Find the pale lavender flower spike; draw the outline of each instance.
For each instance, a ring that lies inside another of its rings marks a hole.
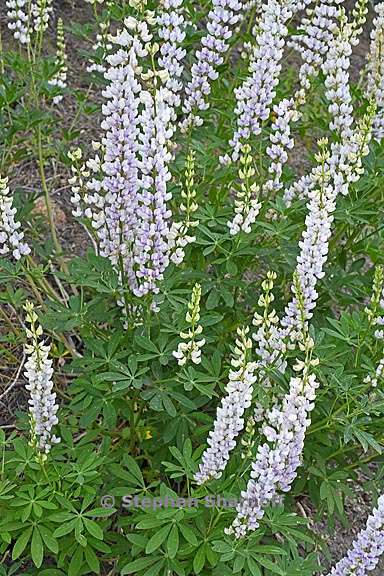
[[[382,495],[378,500],[377,505],[369,517],[365,528],[361,531],[344,558],[339,561],[326,576],[366,576],[367,573],[375,569],[378,563],[380,557],[384,552],[384,496]]]
[[[72,201],[76,207],[75,215],[88,217],[97,234],[100,254],[109,258],[120,275],[121,286],[128,286],[133,293],[139,297],[159,291],[159,284],[170,261],[172,246],[171,221],[172,214],[168,205],[171,195],[167,187],[171,177],[169,166],[173,151],[172,137],[176,128],[176,116],[175,109],[179,103],[180,78],[183,68],[184,51],[180,46],[185,34],[180,0],[164,0],[157,21],[160,26],[159,36],[165,41],[160,46],[152,41],[153,37],[147,23],[131,17],[125,20],[125,28],[109,40],[118,47],[114,53],[107,57],[108,68],[104,75],[109,84],[102,94],[106,101],[102,109],[104,117],[102,124],[103,138],[96,148],[101,153],[85,164],[94,174],[87,184],[86,194],[77,185],[72,188],[74,194]],[[142,70],[142,58],[150,54],[157,55],[161,68]],[[75,177],[71,183],[79,183],[81,178]],[[77,151],[70,156],[76,161]],[[87,176],[87,172],[83,170],[81,179]],[[149,82],[148,88],[142,82]]]
[[[235,26],[241,21],[244,11],[250,8],[252,4],[245,0],[212,0],[212,8],[208,15],[207,29],[208,33],[201,40],[202,47],[195,53],[197,61],[193,65],[191,71],[192,77],[185,90],[186,94],[183,104],[183,111],[186,115],[180,125],[182,131],[186,132],[190,127],[202,125],[203,120],[197,113],[209,109],[207,98],[211,91],[211,82],[218,78],[217,68],[224,62],[224,54],[229,50],[229,44]]]
[[[310,0],[299,1],[295,0],[289,0],[282,3],[278,0],[268,0],[261,8],[261,17],[258,27],[248,76],[241,86],[235,90],[236,102],[235,113],[237,117],[237,124],[232,138],[229,143],[233,151],[221,158],[221,162],[226,163],[238,160],[242,146],[251,136],[260,134],[262,127],[262,122],[268,118],[278,82],[281,69],[281,60],[283,56],[285,41],[288,33],[287,22],[296,11],[304,7]]]
[[[184,67],[184,59],[187,52],[181,47],[186,35],[185,30],[186,24],[182,9],[183,0],[162,0],[162,11],[157,18],[157,22],[159,26],[159,35],[163,42],[160,48],[160,53],[159,64],[167,72],[169,77],[166,83],[169,93],[168,100],[171,107],[178,107],[181,100],[179,94],[182,88],[182,83],[180,80]]]
[[[229,382],[226,387],[226,394],[217,410],[213,431],[209,432],[207,442],[209,446],[203,454],[201,463],[198,471],[195,475],[195,479],[198,484],[202,484],[213,478],[219,478],[225,468],[231,452],[236,447],[236,438],[245,425],[243,416],[246,409],[251,405],[253,385],[257,379],[254,374],[257,364],[247,359],[248,352],[252,347],[252,340],[247,336],[249,328],[242,329],[238,328],[237,335],[235,353],[231,361],[232,368],[229,373]]]
[[[318,384],[314,375],[304,373],[302,377],[291,379],[289,392],[284,399],[281,410],[275,405],[267,416],[268,424],[264,425],[263,432],[268,441],[258,447],[256,459],[252,465],[251,477],[247,485],[246,490],[241,493],[242,500],[237,509],[237,515],[231,526],[226,530],[226,534],[234,534],[236,538],[243,537],[249,531],[253,531],[258,528],[260,519],[264,516],[264,510],[267,505],[274,501],[279,492],[288,492],[297,474],[297,470],[301,463],[301,456],[304,445],[305,433],[311,421],[309,416],[314,407],[314,401]]]

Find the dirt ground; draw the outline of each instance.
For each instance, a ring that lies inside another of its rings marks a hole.
[[[83,254],[90,243],[84,231],[71,215],[71,209],[69,200],[70,192],[67,180],[67,173],[60,168],[50,169],[48,185],[51,189],[59,235],[65,245],[66,251],[72,254]],[[364,525],[372,506],[370,499],[364,493],[362,486],[363,479],[353,487],[355,498],[347,500],[347,510],[349,525],[346,529],[340,523],[333,534],[328,534],[324,523],[316,522],[312,524],[313,529],[324,537],[335,561],[345,553],[355,536]],[[23,372],[18,370],[22,360],[22,353],[17,343],[12,351],[16,358],[13,362],[11,372],[0,362],[0,423],[7,428],[12,429],[15,415],[19,410],[25,410],[27,403],[27,396],[24,389]],[[82,42],[70,32],[66,32],[69,74],[68,79],[69,84],[85,91],[89,89],[85,73],[87,63],[79,51],[83,48]],[[30,160],[16,166],[12,174],[12,186],[22,188],[27,192],[40,193],[40,180],[36,164]],[[73,1],[56,1],[56,13],[63,18],[65,24],[74,21],[88,22],[92,17],[91,8],[87,3]],[[359,45],[355,50],[352,62],[352,79],[357,80],[369,48],[369,36],[372,18],[372,10]],[[290,164],[298,175],[304,174],[309,164],[304,146],[298,142]],[[79,117],[77,127],[89,142],[97,136],[97,118],[93,117]],[[59,122],[67,122],[75,116],[76,102],[67,96],[58,107]],[[0,21],[4,46],[13,41],[6,26],[5,0],[0,0]],[[372,576],[384,576],[384,558],[381,562],[375,571],[371,572]],[[100,90],[95,87],[90,90],[90,99],[96,101],[100,99]],[[55,30],[49,30],[49,42],[55,46]],[[45,207],[41,202],[35,209],[44,213]],[[7,389],[12,386],[6,397],[2,397],[2,391]],[[348,8],[353,4],[346,2]]]

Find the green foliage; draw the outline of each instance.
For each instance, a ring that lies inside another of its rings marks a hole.
[[[239,542],[223,533],[234,517],[234,507],[218,502],[215,497],[234,502],[246,485],[252,461],[240,441],[222,477],[198,488],[193,480],[227,382],[237,327],[251,325],[261,290],[261,282],[270,268],[277,274],[276,311],[281,314],[288,299],[306,213],[305,201],[297,200],[287,209],[278,194],[264,197],[258,221],[250,233],[231,237],[226,223],[233,214],[232,193],[238,182],[235,170],[217,163],[234,126],[234,83],[247,75],[246,61],[238,57],[234,43],[213,86],[210,111],[204,113],[205,124],[188,139],[179,134],[172,172],[172,209],[179,209],[188,151],[196,152],[195,177],[198,227],[194,231],[197,240],[187,247],[184,264],[168,267],[159,295],[141,299],[120,288],[119,275],[109,260],[71,243],[73,230],[80,236],[83,227],[60,230],[64,238],[58,250],[52,229],[48,233],[47,214],[34,210],[35,200],[43,196],[45,172],[68,195],[68,151],[79,144],[88,149],[100,119],[100,94],[105,82],[100,74],[74,69],[77,83],[62,91],[48,84],[55,70],[54,50],[48,43],[32,55],[17,48],[7,36],[8,47],[0,58],[6,73],[0,76],[1,175],[12,174],[16,168],[27,173],[16,194],[17,213],[33,248],[33,256],[16,263],[0,258],[0,308],[6,330],[0,329],[0,354],[8,370],[4,389],[19,366],[25,341],[22,308],[28,298],[35,300],[39,319],[50,344],[55,370],[54,382],[60,403],[58,430],[62,442],[54,446],[45,462],[39,461],[28,441],[28,411],[18,410],[12,427],[0,433],[0,576],[80,576],[93,573],[146,576],[169,575],[311,576],[319,570],[318,553],[326,544],[311,529],[296,503],[304,500],[314,509],[314,518],[324,520],[332,531],[339,521],[347,526],[345,498],[352,497],[356,471],[363,466],[370,494],[376,495],[384,485],[383,473],[375,475],[377,466],[383,463],[384,433],[384,383],[374,388],[366,382],[384,353],[364,308],[371,298],[374,268],[384,264],[383,237],[383,145],[372,142],[363,177],[338,202],[325,277],[319,284],[319,297],[311,328],[319,363],[315,373],[321,384],[306,441],[302,464],[291,493],[281,505],[268,508],[259,529]],[[100,23],[109,22],[115,27],[134,12],[128,2],[118,1],[79,14],[81,22],[66,21],[66,33],[77,42],[76,58],[101,63],[104,51],[91,49]],[[306,162],[313,163],[314,140],[327,133],[329,119],[322,76],[315,80],[302,117],[292,131],[309,151]],[[186,312],[194,284],[201,284],[200,320],[205,340],[201,363],[179,366],[173,355],[186,328]],[[268,117],[258,142],[252,142],[252,155],[260,183],[269,171],[264,158],[272,121]],[[266,371],[278,399],[287,391],[290,372],[284,375],[270,365]],[[294,68],[287,69],[278,88],[279,99],[291,94],[296,80]],[[191,25],[200,21],[208,9],[208,2],[186,2]],[[272,392],[259,380],[253,398],[265,408],[273,406]],[[253,13],[237,33],[236,43],[250,42]],[[185,47],[195,46],[203,31],[190,25]],[[258,424],[249,442],[253,458],[263,438]],[[362,90],[354,85],[354,105],[360,115],[364,107]],[[283,184],[292,183],[299,175],[289,166],[283,173]],[[55,110],[51,98],[62,93],[66,102]],[[29,184],[28,162],[35,167],[37,175]],[[69,201],[65,207],[66,222],[71,219]],[[123,299],[128,316],[116,300]],[[178,504],[164,506],[166,498]]]

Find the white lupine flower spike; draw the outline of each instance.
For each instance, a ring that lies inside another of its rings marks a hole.
[[[376,16],[373,22],[373,29],[371,33],[371,37],[370,50],[366,69],[367,73],[367,88],[368,94],[376,103],[377,107],[373,131],[375,139],[380,142],[384,136],[384,44],[384,2],[380,2],[375,7]]]
[[[173,355],[177,360],[179,366],[185,366],[190,359],[195,364],[200,364],[201,360],[201,349],[205,343],[205,339],[200,337],[203,331],[203,327],[199,324],[200,316],[201,287],[199,284],[195,284],[192,291],[191,299],[188,303],[188,310],[185,319],[189,326],[188,331],[181,331],[180,336],[184,341],[179,343],[177,350],[173,352]]]
[[[13,33],[14,38],[23,45],[26,45],[30,43],[30,32],[29,9],[29,0],[6,0],[6,6],[8,9],[7,16],[9,20],[8,27]]]
[[[235,197],[235,215],[232,220],[227,222],[231,236],[235,236],[242,231],[248,234],[252,231],[252,225],[255,223],[261,207],[261,204],[258,199],[260,188],[254,180],[256,171],[253,165],[253,159],[251,153],[251,148],[249,144],[245,144],[241,149],[239,173],[240,184]]]
[[[55,64],[57,68],[56,72],[49,82],[50,86],[56,86],[63,89],[67,87],[67,59],[64,34],[63,22],[61,18],[59,18],[57,24],[57,52]],[[53,104],[58,104],[63,98],[63,96],[59,94],[53,98]]]
[[[225,468],[231,452],[236,447],[236,438],[244,427],[244,412],[251,404],[253,388],[256,378],[254,374],[257,364],[249,360],[249,354],[252,348],[252,341],[248,336],[249,328],[238,328],[236,343],[231,361],[231,368],[229,374],[229,381],[226,387],[226,394],[222,400],[221,405],[217,410],[216,418],[213,429],[209,434],[207,441],[209,446],[203,454],[201,463],[198,471],[195,475],[195,479],[198,484],[202,484],[211,479],[220,477]]]
[[[13,200],[8,185],[8,178],[0,179],[0,256],[11,254],[16,260],[20,260],[22,256],[28,255],[30,253],[30,249],[27,243],[23,241],[24,237],[24,233],[20,230],[21,226],[21,223],[15,220],[16,210],[13,206]]]
[[[25,347],[26,353],[29,357],[25,365],[26,370],[24,374],[28,381],[26,388],[30,393],[29,405],[31,432],[31,444],[37,452],[40,459],[45,460],[50,450],[52,445],[61,441],[52,432],[52,428],[58,423],[57,412],[56,394],[53,390],[52,377],[53,373],[52,362],[49,358],[50,346],[46,344],[42,338],[43,334],[42,328],[38,322],[38,317],[31,302],[27,302],[24,307],[26,314],[26,321],[28,325],[25,330],[28,342]]]
[[[229,50],[229,44],[234,28],[242,19],[244,11],[250,8],[250,3],[245,0],[212,0],[212,8],[208,14],[207,33],[201,40],[201,47],[196,52],[196,61],[193,65],[191,71],[192,77],[185,89],[186,96],[182,108],[185,116],[180,125],[182,131],[186,132],[193,127],[203,125],[203,120],[199,113],[210,108],[207,99],[211,91],[211,83],[218,78],[219,74],[217,68],[224,63],[224,54]]]

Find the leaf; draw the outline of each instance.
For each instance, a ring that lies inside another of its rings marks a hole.
[[[252,557],[248,557],[247,559],[247,563],[251,574],[253,575],[251,576],[262,576],[261,571],[257,563]]]
[[[179,526],[180,531],[187,542],[195,546],[197,546],[198,542],[197,538],[195,534],[191,528],[187,525],[183,523],[180,523]]]
[[[70,532],[74,530],[77,522],[77,517],[69,522],[59,527],[54,531],[53,536],[56,538],[58,538],[70,533]]]
[[[123,576],[127,574],[131,574],[148,567],[155,563],[155,562],[159,559],[151,557],[153,558],[144,557],[133,561],[127,564],[122,568],[121,572],[121,576]]]
[[[167,542],[167,546],[168,556],[171,558],[175,558],[176,555],[179,547],[179,533],[178,528],[175,524],[171,530],[168,537]]]
[[[263,566],[272,572],[279,575],[280,576],[285,576],[285,572],[282,571],[282,569],[269,559],[262,556],[257,556],[257,561]]]
[[[29,540],[32,533],[33,528],[32,527],[28,527],[18,538],[13,548],[12,555],[12,559],[15,560],[22,554],[24,550],[27,545]]]
[[[206,554],[205,551],[205,545],[202,545],[197,551],[194,558],[193,563],[193,568],[195,572],[195,574],[199,574],[203,568],[204,567]]]
[[[48,549],[55,554],[59,553],[58,552],[58,543],[56,539],[52,536],[52,532],[47,527],[43,525],[39,525],[39,530],[43,540]]]
[[[91,570],[97,574],[100,574],[100,564],[98,559],[93,549],[89,546],[87,546],[84,551],[86,561]]]
[[[43,559],[44,552],[44,548],[41,536],[39,531],[36,526],[33,531],[32,539],[31,544],[31,556],[34,563],[37,568],[41,566]]]
[[[252,552],[265,554],[280,555],[287,555],[287,551],[282,548],[282,547],[275,545],[254,545],[256,546],[252,546]]]
[[[85,515],[91,517],[106,517],[111,515],[115,513],[117,509],[113,508],[109,509],[105,508],[94,508],[94,509],[87,511]]]
[[[165,563],[166,562],[162,559],[147,570],[143,575],[144,576],[158,576],[160,573],[161,568],[163,568]]]
[[[171,527],[168,525],[166,525],[153,535],[148,542],[146,548],[146,554],[150,554],[160,547],[167,537]]]
[[[151,340],[144,336],[136,336],[135,339],[135,343],[136,343],[142,348],[150,352],[153,352],[159,354],[160,352],[153,342]]]
[[[82,567],[83,561],[83,548],[79,545],[76,550],[71,559],[68,569],[68,576],[78,576],[80,573]]]
[[[90,534],[99,540],[103,540],[103,531],[99,525],[94,521],[83,517],[83,521],[86,529]]]

